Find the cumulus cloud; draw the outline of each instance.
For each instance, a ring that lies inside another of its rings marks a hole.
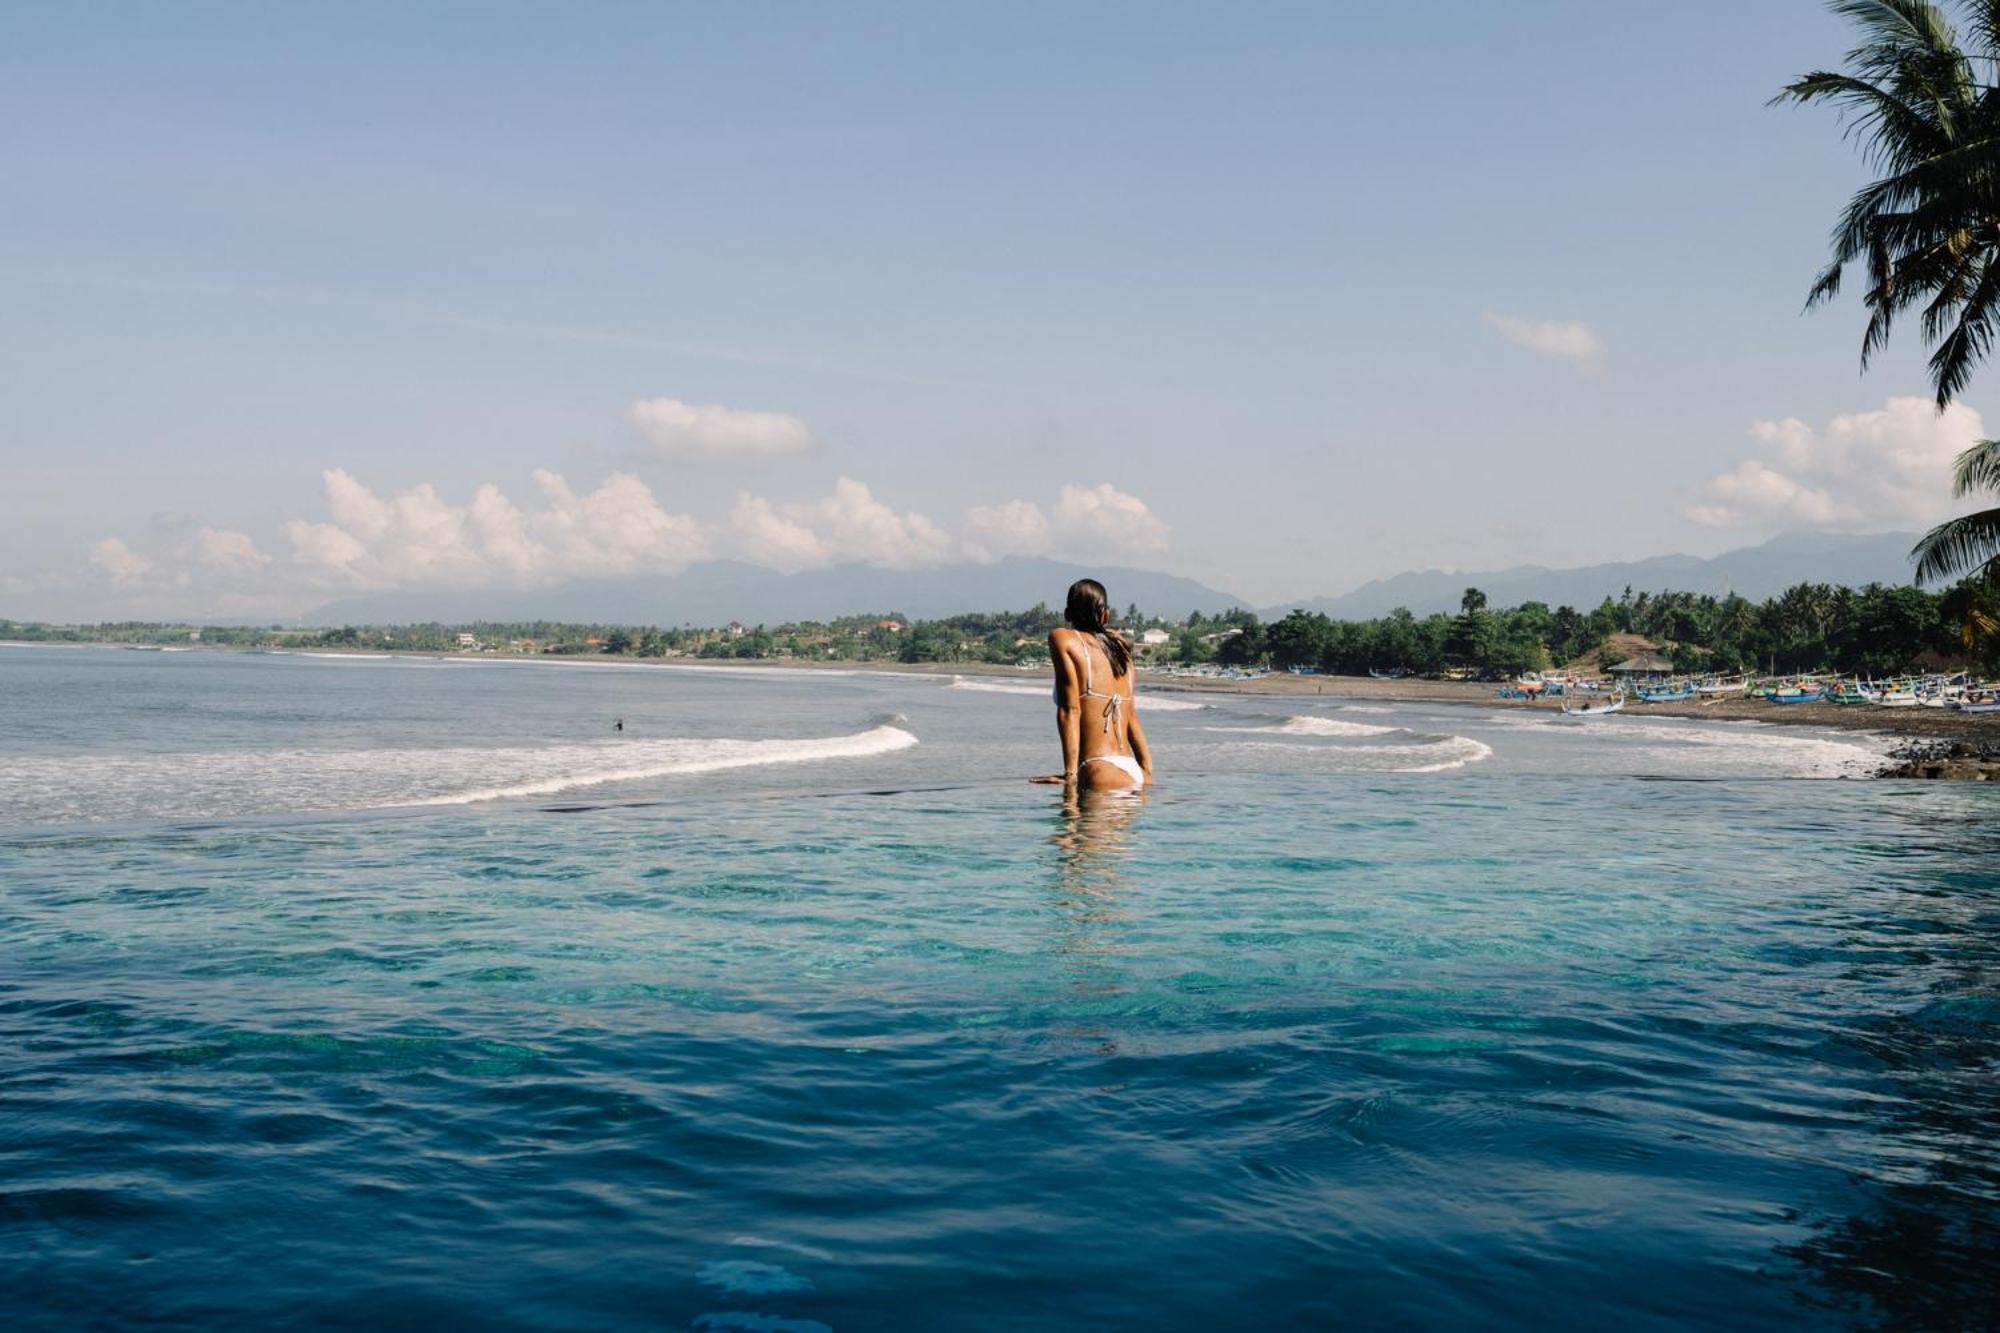
[[[1704,483],[1704,500],[1685,511],[1692,522],[1720,528],[1750,522],[1773,522],[1816,527],[1861,527],[1891,525],[1929,525],[1954,511],[1950,490],[1951,464],[1958,454],[1985,435],[1981,414],[1959,403],[1940,411],[1925,397],[1893,397],[1879,410],[1835,416],[1820,430],[1796,418],[1755,422],[1749,431],[1761,453]]]
[[[967,558],[984,563],[1012,555],[1046,555],[1096,559],[1139,558],[1165,550],[1168,528],[1143,501],[1106,482],[1095,486],[1064,485],[1050,514],[1033,502],[1019,500],[966,510],[961,551]]]
[[[115,537],[108,537],[95,544],[89,557],[91,566],[117,583],[130,583],[141,579],[151,571],[152,563],[131,550],[123,541]]]
[[[1140,498],[1121,491],[1108,482],[1092,487],[1065,485],[1060,491],[1055,510],[1054,527],[1064,546],[1081,554],[1124,556],[1149,554],[1164,550],[1167,545],[1167,527]]]
[[[576,577],[600,577],[646,572],[676,573],[710,554],[706,535],[694,518],[665,511],[645,482],[626,474],[614,474],[594,491],[578,495],[560,475],[538,470],[533,477],[542,503],[524,510],[492,484],[479,487],[468,505],[454,505],[427,482],[385,498],[339,468],[322,473],[330,522],[291,521],[285,528],[297,563],[329,579],[369,587],[403,585],[545,584]]]
[[[195,536],[195,554],[200,563],[214,569],[243,572],[254,571],[269,563],[269,558],[259,551],[251,537],[241,532],[202,526]]]
[[[1586,324],[1579,321],[1534,321],[1511,315],[1487,312],[1482,319],[1505,340],[1543,356],[1569,360],[1583,365],[1595,365],[1601,357],[1602,348],[1596,333]]]
[[[740,496],[731,518],[732,529],[746,558],[786,572],[838,563],[858,562],[893,568],[915,568],[944,563],[953,553],[954,544],[948,533],[925,516],[912,512],[900,513],[875,498],[866,484],[841,476],[830,495],[818,501],[777,505],[748,494]]]
[[[785,573],[853,563],[905,570],[1031,554],[1107,561],[1140,557],[1166,549],[1167,528],[1143,501],[1108,484],[1063,486],[1050,506],[1017,499],[968,509],[955,533],[921,513],[895,508],[858,480],[841,476],[823,497],[786,502],[741,492],[725,519],[712,525],[667,509],[645,481],[618,473],[582,491],[556,472],[535,471],[532,494],[519,500],[489,482],[461,502],[427,482],[398,491],[377,490],[342,468],[322,472],[324,516],[294,518],[282,525],[282,542],[265,548],[246,531],[189,524],[140,553],[115,536],[103,539],[90,551],[87,583],[136,613],[170,603],[178,614],[194,607],[246,614],[290,614],[342,593],[389,588],[538,587],[584,578],[676,573],[725,553]],[[82,587],[74,570],[62,577]]]
[[[702,457],[714,459],[777,456],[801,453],[812,447],[812,437],[802,419],[780,412],[738,410],[719,405],[694,405],[669,396],[636,400],[627,410],[626,419],[662,454],[679,457]]]
[[[972,507],[966,511],[963,529],[964,550],[968,557],[981,563],[988,563],[1010,555],[1043,555],[1050,549],[1051,533],[1049,521],[1039,506],[1031,502],[1016,500],[997,505]]]

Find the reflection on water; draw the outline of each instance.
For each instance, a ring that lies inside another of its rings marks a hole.
[[[1921,931],[1930,950],[1962,952],[1969,962],[1951,967],[1918,1008],[1863,1020],[1845,1034],[1856,1055],[1879,1072],[1856,1116],[1872,1124],[1879,1157],[1852,1174],[1853,1201],[1838,1214],[1817,1220],[1813,1237],[1783,1251],[1815,1274],[1831,1304],[1883,1329],[1963,1329],[2000,1327],[2000,1081],[1994,1078],[2000,1044],[2000,995],[1989,967],[1993,940],[2000,939],[2000,915],[1982,901],[1932,896],[1922,916],[1894,923],[1903,932]],[[1933,836],[1963,839],[1963,830],[1938,827]]]
[[[1131,905],[1134,888],[1128,878],[1127,863],[1132,853],[1134,825],[1151,797],[1146,790],[1094,790],[1066,788],[1049,843],[1056,853],[1054,906],[1060,926],[1053,947],[1068,973],[1074,994],[1113,997],[1125,988],[1117,966],[1129,947],[1123,937],[1134,916]],[[1116,1035],[1099,1028],[1058,1028],[1059,1036],[1091,1043],[1099,1054],[1116,1055],[1119,1049]]]
[[[1132,827],[1150,797],[1149,791],[1124,789],[1098,790],[1066,789],[1058,820],[1058,831],[1050,840],[1060,853],[1058,868],[1064,903],[1069,906],[1088,905],[1098,910],[1114,910],[1111,905],[1124,895],[1122,864],[1129,855]]]

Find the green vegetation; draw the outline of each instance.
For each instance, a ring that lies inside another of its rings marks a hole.
[[[1988,357],[2000,310],[2000,31],[2000,0],[1966,0],[1961,6],[1972,41],[1963,43],[1946,7],[1931,0],[1833,0],[1831,7],[1856,27],[1861,42],[1846,56],[1846,72],[1814,71],[1787,86],[1777,101],[1833,103],[1879,176],[1856,193],[1835,225],[1830,260],[1810,289],[1808,307],[1836,297],[1848,264],[1865,263],[1867,321],[1860,352],[1862,367],[1887,342],[1896,317],[1919,306],[1937,405],[1942,409],[1966,386],[1975,367]],[[1975,569],[1990,591],[2000,585],[2000,508],[1987,508],[1950,520],[1927,533],[1916,549],[1918,578],[1927,582]],[[2000,441],[1976,443],[1956,461],[1955,495],[2000,491]]]
[[[1614,634],[1636,634],[1663,645],[1678,671],[1732,673],[1760,668],[1785,672],[1829,668],[1847,674],[1887,675],[1927,662],[1983,654],[1986,665],[1994,665],[1996,641],[1984,630],[1966,638],[1979,587],[1970,583],[1940,594],[1913,587],[1871,586],[1858,590],[1822,584],[1802,584],[1762,603],[1679,592],[1625,594],[1588,612],[1534,602],[1493,612],[1478,589],[1468,589],[1457,616],[1412,617],[1406,610],[1365,622],[1345,622],[1301,610],[1230,643],[1230,659],[1348,674],[1395,668],[1431,675],[1458,672],[1490,680],[1588,659]]]
[[[1458,614],[1418,617],[1403,609],[1367,621],[1341,621],[1299,610],[1268,624],[1246,609],[1190,614],[1172,622],[1129,607],[1121,624],[1155,665],[1308,668],[1342,675],[1384,670],[1497,679],[1594,658],[1613,634],[1640,635],[1661,645],[1681,672],[1818,671],[1880,676],[1954,660],[2000,669],[2000,601],[1982,578],[1937,593],[1914,587],[1799,585],[1762,603],[1677,592],[1624,594],[1588,611],[1533,602],[1495,611],[1479,589],[1466,589]],[[928,621],[871,615],[766,627],[674,628],[536,622],[343,627],[336,629],[201,626],[125,622],[87,626],[27,624],[0,620],[0,639],[311,650],[397,651],[868,662],[1029,664],[1046,661],[1046,635],[1060,617],[1040,604],[1024,612],[963,615]]]

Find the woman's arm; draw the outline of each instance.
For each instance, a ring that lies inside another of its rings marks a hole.
[[[1067,650],[1067,644],[1062,629],[1050,631],[1049,644],[1055,675],[1057,703],[1057,723],[1063,764],[1062,779],[1065,783],[1074,783],[1078,776],[1080,753],[1081,704],[1079,680],[1075,662]]]
[[[1152,785],[1154,778],[1152,756],[1137,711],[1136,696],[1126,699],[1127,737],[1129,746],[1145,777],[1147,785]]]

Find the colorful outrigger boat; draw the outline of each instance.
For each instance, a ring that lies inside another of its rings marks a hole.
[[[1568,718],[1579,718],[1594,717],[1621,712],[1625,702],[1625,696],[1621,693],[1600,704],[1586,704],[1573,707],[1565,700],[1561,708],[1561,716]]]

